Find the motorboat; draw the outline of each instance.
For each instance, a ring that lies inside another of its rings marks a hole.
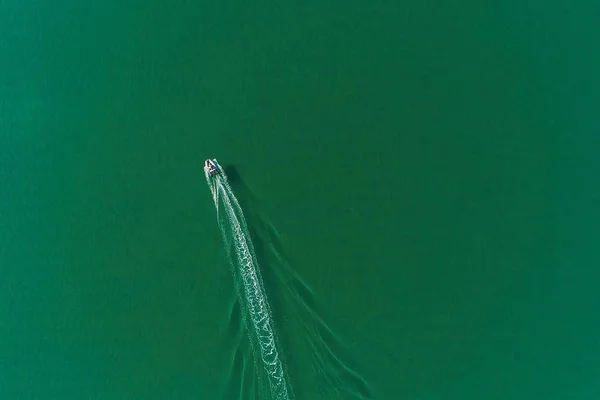
[[[205,162],[205,170],[208,174],[210,177],[215,176],[219,174],[221,174],[221,170],[216,159],[207,159]]]

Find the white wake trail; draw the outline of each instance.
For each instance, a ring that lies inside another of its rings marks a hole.
[[[273,399],[282,400],[292,399],[291,388],[286,378],[286,373],[278,351],[272,316],[256,257],[245,219],[238,201],[233,192],[222,170],[219,166],[220,174],[211,177],[205,169],[206,179],[212,195],[222,236],[226,246],[230,263],[235,275],[239,276],[241,281],[238,288],[238,296],[242,305],[242,311],[246,313],[246,322],[250,324],[252,329],[246,329],[251,336],[251,343],[256,343],[254,351],[260,353],[260,358],[267,375],[271,393]],[[226,217],[221,219],[220,208],[221,203]]]

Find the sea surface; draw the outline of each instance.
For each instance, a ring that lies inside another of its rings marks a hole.
[[[569,2],[530,0],[451,3],[420,1],[227,1],[32,1],[0,0],[0,399],[54,399],[275,399],[265,387],[264,366],[249,342],[250,329],[241,309],[210,189],[203,174],[204,159],[218,158],[245,216],[270,307],[279,353],[296,400],[600,399],[600,163],[600,49],[600,2],[588,0]]]

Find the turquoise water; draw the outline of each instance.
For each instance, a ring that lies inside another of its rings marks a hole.
[[[289,383],[296,399],[597,399],[600,394],[598,291],[598,144],[600,94],[597,3],[585,0],[576,6],[535,1],[447,4],[408,2],[106,2],[94,5],[69,0],[51,3],[3,1],[0,10],[0,397],[8,399],[231,399],[268,398],[252,348],[203,171],[204,159],[215,156],[224,167],[248,224]]]

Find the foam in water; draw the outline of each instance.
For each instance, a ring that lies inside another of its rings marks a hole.
[[[285,400],[293,398],[290,387],[287,381],[283,363],[279,355],[276,337],[273,326],[272,316],[254,250],[245,219],[238,201],[233,192],[222,169],[219,165],[220,174],[211,177],[205,167],[205,174],[213,199],[217,213],[217,217],[232,269],[236,278],[238,295],[255,354],[260,352],[260,358],[267,375],[272,399]]]

